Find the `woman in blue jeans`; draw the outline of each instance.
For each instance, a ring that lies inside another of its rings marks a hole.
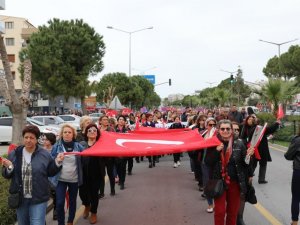
[[[49,189],[48,176],[54,176],[61,169],[60,165],[64,158],[64,154],[57,154],[55,161],[47,151],[38,145],[38,139],[40,135],[39,127],[33,126],[27,126],[22,130],[23,144],[10,153],[8,159],[3,159],[2,162],[3,167],[2,170],[2,175],[6,178],[11,180],[11,184],[9,190],[10,193],[15,193],[20,192],[21,198],[21,203],[17,210],[17,220],[19,225],[44,225],[47,205],[49,198]]]
[[[298,224],[299,216],[300,193],[300,129],[298,135],[293,138],[287,152],[284,155],[287,160],[293,160],[293,169],[292,184],[291,188],[292,192],[292,200],[291,207],[292,221],[291,225],[296,225]]]
[[[56,177],[57,184],[56,189],[56,205],[58,225],[65,225],[65,212],[64,208],[65,204],[66,191],[68,190],[69,196],[69,216],[67,222],[68,225],[73,225],[73,221],[75,216],[76,208],[76,203],[78,191],[78,187],[82,185],[83,181],[82,176],[82,172],[81,161],[80,156],[70,155],[66,155],[63,162],[61,171]],[[75,141],[77,133],[75,129],[72,125],[68,124],[64,124],[61,128],[60,136],[61,138],[53,147],[51,154],[55,158],[57,154],[62,153],[79,152],[83,151],[83,146]]]

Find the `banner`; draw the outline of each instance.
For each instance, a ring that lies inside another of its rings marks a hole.
[[[282,104],[279,104],[277,115],[277,120],[279,120],[283,118],[284,116],[283,108]]]
[[[221,142],[215,137],[210,138],[205,140],[199,134],[197,130],[182,131],[169,131],[164,133],[158,132],[134,133],[135,132],[127,133],[102,132],[99,140],[91,147],[80,153],[80,155],[85,156],[111,156],[118,157],[159,155],[164,154],[169,154],[202,149],[203,148],[218,146]]]
[[[267,125],[267,123],[265,123],[264,126],[261,126],[257,125],[254,132],[251,140],[250,147],[254,147],[254,151],[255,157],[259,160],[261,159],[260,155],[258,151],[258,147],[265,132]]]

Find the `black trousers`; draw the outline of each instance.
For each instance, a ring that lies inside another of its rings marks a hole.
[[[97,213],[98,204],[99,202],[98,198],[98,194],[100,187],[100,177],[96,179],[93,177],[87,177],[87,178],[83,180],[83,185],[79,187],[79,195],[82,201],[82,204],[86,206],[90,206],[91,207],[90,211],[92,212],[90,213]]]
[[[124,184],[125,183],[126,173],[127,158],[125,157],[121,157],[123,158],[119,158],[116,160],[116,164],[117,172],[119,178],[119,182],[120,184]]]
[[[133,157],[127,157],[128,165],[128,172],[131,173],[132,172],[133,164]]]
[[[259,161],[259,170],[258,181],[265,181],[266,177],[267,163],[267,161],[262,159],[258,161],[259,160],[254,159],[253,162],[253,166],[254,172],[256,168]]]
[[[299,213],[300,195],[300,191],[299,193],[300,187],[300,170],[298,170],[294,169],[292,179],[292,187],[291,185],[292,193],[292,201],[291,208],[292,220],[294,221],[298,221],[299,217]]]
[[[115,163],[115,159],[110,157],[106,158],[104,158],[104,164],[106,171],[107,175],[108,175],[110,183],[110,186],[111,192],[115,190],[115,178],[113,172]],[[104,194],[105,184],[105,177],[103,176],[100,181],[100,194]]]
[[[180,157],[181,153],[174,153],[173,155],[174,163],[178,163],[176,162],[180,161]]]

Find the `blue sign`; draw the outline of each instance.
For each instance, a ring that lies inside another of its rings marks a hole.
[[[81,103],[74,103],[74,108],[76,109],[80,109],[81,107]]]
[[[155,75],[143,75],[143,77],[147,79],[151,84],[155,85]]]

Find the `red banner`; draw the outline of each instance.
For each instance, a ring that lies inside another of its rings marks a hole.
[[[184,130],[175,132],[168,130],[168,132],[160,133],[162,132],[129,133],[102,132],[100,138],[93,146],[82,152],[80,154],[84,156],[113,156],[118,157],[137,156],[141,156],[156,155],[177,153],[194,150],[217,146],[221,143],[216,137],[214,137],[207,139],[202,138],[199,134],[197,130],[184,131]]]
[[[277,120],[279,120],[283,118],[284,116],[283,108],[282,104],[279,104],[277,115]]]

